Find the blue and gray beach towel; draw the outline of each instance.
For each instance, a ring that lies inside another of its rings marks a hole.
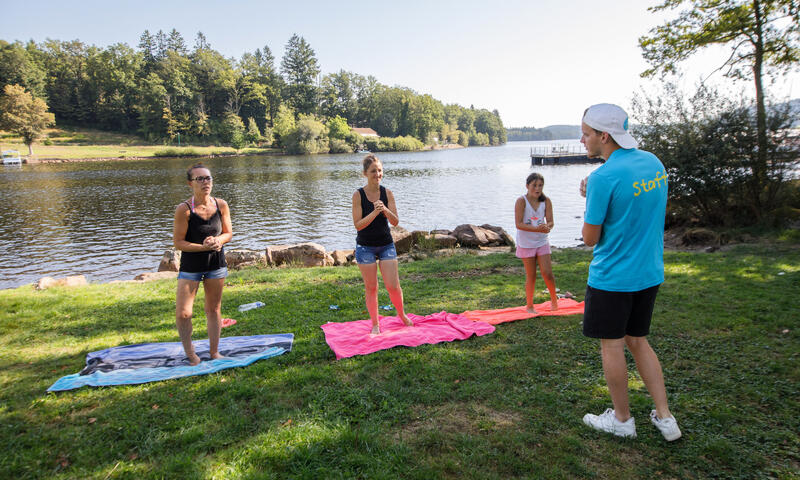
[[[220,339],[219,351],[226,358],[214,360],[210,360],[208,339],[194,342],[195,350],[202,361],[198,366],[190,366],[180,342],[136,344],[109,348],[87,354],[85,368],[79,373],[61,377],[47,391],[64,391],[86,386],[102,386],[136,384],[211,373],[230,368],[246,366],[256,361],[276,356],[291,351],[293,342],[293,333],[281,334],[226,337]]]

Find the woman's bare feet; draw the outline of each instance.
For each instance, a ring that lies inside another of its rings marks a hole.
[[[559,307],[558,308],[558,304],[557,300],[551,300],[551,311],[557,311]]]
[[[526,306],[526,311],[529,313],[535,314],[539,312],[532,306]]]
[[[374,324],[371,331],[371,334],[377,335],[381,333],[380,330],[380,328],[378,324]]]
[[[408,318],[405,314],[404,314],[400,316],[400,318],[406,326],[414,326],[414,325],[413,321]]]
[[[195,366],[201,363],[201,359],[193,352],[189,355],[187,355],[187,360],[188,358],[190,366]]]
[[[218,352],[211,354],[211,359],[219,359],[226,358]]]

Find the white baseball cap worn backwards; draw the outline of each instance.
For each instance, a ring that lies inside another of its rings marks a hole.
[[[590,127],[596,130],[610,134],[611,136],[621,148],[626,149],[636,148],[639,143],[628,133],[628,116],[622,108],[613,104],[604,103],[594,105],[588,108],[583,118],[583,122]]]

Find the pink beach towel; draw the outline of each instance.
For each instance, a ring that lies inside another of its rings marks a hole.
[[[559,309],[555,311],[551,311],[551,306],[549,301],[533,305],[538,313],[528,313],[525,306],[508,308],[493,310],[482,310],[466,311],[461,314],[472,320],[496,325],[501,323],[542,316],[571,315],[584,313],[584,302],[577,302],[571,299],[561,298],[558,302]]]
[[[398,317],[378,317],[382,334],[374,335],[370,333],[372,328],[370,320],[363,320],[339,323],[330,322],[321,326],[325,334],[326,341],[338,359],[367,354],[397,346],[415,347],[419,345],[466,339],[473,335],[480,336],[493,332],[496,328],[484,322],[474,322],[462,315],[442,312],[424,316],[407,314],[415,325],[411,327],[405,326]]]

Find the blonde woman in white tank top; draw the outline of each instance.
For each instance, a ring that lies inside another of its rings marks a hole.
[[[539,313],[535,310],[533,301],[535,292],[536,269],[537,261],[544,281],[549,290],[551,302],[550,311],[558,310],[555,280],[552,272],[551,255],[548,234],[554,226],[552,205],[550,199],[542,193],[544,182],[543,175],[536,173],[531,173],[526,180],[526,194],[518,198],[515,204],[515,223],[517,231],[517,245],[516,254],[523,262],[526,273],[525,289],[526,293],[526,310],[531,313]]]

